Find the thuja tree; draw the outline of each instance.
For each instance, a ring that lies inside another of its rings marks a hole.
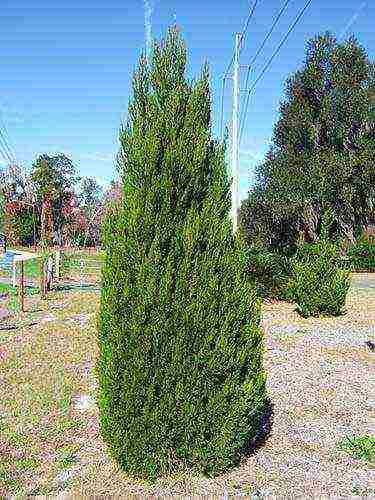
[[[239,460],[258,431],[266,403],[265,374],[262,364],[263,342],[260,327],[260,304],[253,287],[245,279],[244,245],[240,238],[234,238],[229,217],[230,194],[225,162],[226,139],[222,145],[211,137],[211,109],[208,68],[206,64],[198,80],[190,83],[185,79],[186,49],[176,28],[171,28],[164,43],[155,43],[150,66],[142,55],[133,80],[134,96],[129,105],[129,120],[120,133],[121,148],[117,165],[122,174],[123,198],[109,207],[103,226],[103,246],[106,254],[102,277],[101,307],[98,324],[100,353],[97,366],[98,377],[101,433],[111,455],[125,472],[133,476],[149,479],[186,466],[213,476]]]

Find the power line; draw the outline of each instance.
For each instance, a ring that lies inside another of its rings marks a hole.
[[[251,10],[249,14],[245,23],[245,25],[241,33],[241,45],[242,47],[242,41],[245,34],[248,28],[249,23],[252,17],[255,10],[255,8],[258,2],[258,0],[255,0],[255,1]],[[233,52],[232,58],[226,70],[223,78],[226,78],[235,58],[235,54]],[[241,47],[240,49],[241,52]]]
[[[243,40],[245,35],[248,28],[249,23],[252,17],[256,7],[258,0],[255,0],[255,1],[247,19],[243,30],[242,31],[240,41],[239,53],[240,55],[243,47]]]
[[[3,117],[3,114],[0,110],[0,119],[2,123],[3,129],[3,130],[5,133],[5,139],[7,147],[9,151],[13,157],[16,162],[16,158],[17,159],[15,152],[14,147],[12,142]]]
[[[0,140],[0,153],[3,158],[6,164],[7,163],[12,163],[13,161],[13,160]],[[1,132],[0,134],[0,139],[1,137]]]
[[[267,33],[262,43],[258,49],[255,55],[250,62],[247,72],[246,81],[244,88],[246,89],[247,87],[251,68],[254,63],[259,55],[269,37],[273,31],[273,30],[281,16],[284,11],[291,0],[286,0],[283,6],[276,17],[271,27]],[[242,114],[240,122],[242,123],[243,119],[243,111]]]
[[[14,162],[14,156],[7,143],[7,141],[3,134],[3,133],[0,127],[0,141],[1,139],[0,147],[2,148],[10,162]]]
[[[250,95],[252,91],[255,87],[258,82],[268,68],[274,58],[295,26],[312,0],[308,0],[304,7],[299,14],[279,44],[277,48],[274,52],[271,57],[266,64],[260,74],[251,87],[248,92],[247,97],[245,108],[244,117],[240,132],[240,142],[242,135],[244,126],[246,118],[246,114]]]
[[[17,160],[14,153],[9,145],[7,138],[4,135],[3,131],[0,125],[0,152],[6,162],[13,163]],[[1,120],[3,123],[3,128],[6,134],[7,132],[6,127],[4,121],[0,116]]]
[[[221,118],[220,133],[221,141],[223,138],[223,123],[224,105],[224,101],[225,83],[225,78],[223,78],[222,81],[222,85],[221,104]]]
[[[225,85],[225,81],[228,75],[228,73],[234,61],[235,56],[235,52],[234,52],[231,60],[224,74],[223,78],[223,82],[221,100],[221,116],[220,123],[221,121],[220,130],[220,134],[221,140],[223,137],[223,130],[224,108],[224,99]],[[242,41],[248,28],[249,23],[254,13],[258,0],[255,0],[251,10],[247,18],[243,29],[241,33],[239,53],[240,54],[243,47]]]

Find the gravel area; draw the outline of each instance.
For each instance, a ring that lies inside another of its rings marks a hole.
[[[267,387],[271,403],[268,416],[263,421],[264,436],[244,462],[227,473],[213,479],[192,476],[188,471],[175,477],[160,478],[152,488],[126,477],[109,458],[99,432],[97,405],[93,399],[96,383],[94,372],[96,349],[96,334],[82,346],[84,362],[73,359],[71,367],[75,378],[85,381],[81,391],[73,396],[71,411],[72,418],[81,419],[87,423],[87,429],[76,432],[72,438],[72,444],[79,444],[78,463],[62,474],[55,475],[55,483],[60,487],[60,495],[48,498],[150,498],[197,499],[208,498],[227,499],[236,497],[293,499],[298,498],[375,498],[374,464],[353,458],[347,452],[337,449],[337,443],[347,437],[374,435],[375,380],[373,375],[374,354],[364,342],[375,341],[375,275],[366,277],[374,286],[359,288],[355,282],[347,301],[345,315],[335,318],[300,318],[296,312],[294,304],[278,302],[263,305],[262,321],[265,348],[264,363],[267,373]],[[92,311],[85,311],[82,307],[68,318],[77,339],[93,320]],[[51,320],[54,315],[44,315],[44,321]]]
[[[191,499],[212,498],[223,499],[241,497],[256,499],[265,498],[375,498],[374,465],[351,457],[347,452],[337,449],[337,443],[347,437],[373,435],[375,387],[373,373],[374,355],[364,342],[374,339],[375,309],[375,276],[369,278],[374,285],[365,290],[353,286],[347,301],[346,314],[337,318],[299,318],[292,303],[276,303],[263,305],[262,323],[265,336],[264,364],[268,374],[267,387],[271,402],[269,413],[263,422],[264,436],[245,461],[227,473],[213,479],[180,474],[176,479],[160,478],[154,487],[147,487],[142,483],[128,479],[107,456],[106,449],[98,433],[82,440],[86,450],[81,459],[86,463],[84,475],[66,498],[78,498],[96,496],[116,498],[158,498]],[[92,361],[81,368],[83,376],[93,377]],[[93,412],[83,405],[81,412]],[[94,423],[97,413],[94,409],[92,416]]]
[[[348,298],[346,315],[336,318],[318,318],[302,319],[295,313],[293,304],[280,303],[266,305],[263,309],[263,323],[266,335],[265,363],[268,370],[268,386],[274,406],[274,422],[271,435],[265,446],[257,451],[256,460],[266,470],[272,470],[280,479],[271,489],[276,497],[301,496],[308,498],[326,495],[330,498],[349,498],[355,489],[361,492],[361,497],[375,497],[374,465],[365,463],[335,449],[335,444],[347,436],[374,435],[375,381],[373,375],[374,355],[364,342],[375,339],[375,294],[358,295],[354,286]],[[369,277],[370,290],[375,291],[375,277]]]

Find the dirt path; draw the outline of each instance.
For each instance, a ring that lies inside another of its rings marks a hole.
[[[375,273],[356,273],[351,275],[352,282],[352,286],[355,288],[370,288],[375,289],[375,282],[374,277],[373,277]]]

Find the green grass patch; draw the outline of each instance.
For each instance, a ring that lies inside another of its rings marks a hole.
[[[36,459],[29,457],[27,458],[23,458],[18,460],[16,465],[18,470],[19,469],[23,471],[28,471],[37,469],[39,465],[39,463]]]
[[[82,336],[75,345],[71,345],[71,321],[62,322],[58,330],[47,325],[40,328],[37,335],[20,344],[14,344],[11,338],[20,333],[0,331],[0,339],[6,348],[8,356],[2,362],[2,372],[7,382],[14,390],[3,394],[3,413],[0,419],[0,440],[7,450],[0,459],[0,498],[4,495],[13,496],[23,493],[22,486],[27,485],[33,475],[39,475],[40,455],[45,452],[44,459],[49,466],[47,471],[41,471],[41,482],[50,482],[48,474],[54,469],[61,471],[70,467],[79,461],[78,455],[81,445],[71,443],[72,438],[85,432],[90,424],[84,416],[72,416],[70,412],[73,395],[82,390],[82,381],[71,368],[88,361],[88,344],[92,337],[94,326],[90,323],[84,331],[80,332]],[[77,293],[69,297],[69,303],[65,309],[52,313],[62,320],[69,318],[74,314],[96,312],[98,300],[96,295]],[[36,308],[47,312],[48,302],[36,303]],[[56,493],[43,485],[38,494]],[[51,302],[57,300],[61,301],[61,295],[51,293]],[[61,336],[66,338],[66,351],[60,346]],[[2,284],[2,290],[11,291],[11,286]]]
[[[11,294],[13,290],[13,287],[10,285],[4,283],[0,283],[0,294],[6,294],[4,293]]]
[[[23,492],[23,486],[21,482],[11,473],[1,468],[1,465],[0,467],[0,485],[1,487],[5,487],[7,489],[7,493],[11,493],[14,494]]]
[[[24,269],[25,276],[29,279],[39,279],[41,276],[41,266],[40,259],[33,259],[25,262]],[[20,265],[18,265],[17,268],[17,273],[19,276],[20,272]]]
[[[54,398],[52,388],[47,392],[45,391],[40,391],[39,388],[35,388],[32,384],[27,384],[25,390],[26,402],[31,406],[36,409],[38,414],[48,415],[54,406]]]
[[[28,437],[14,430],[5,428],[3,429],[2,430],[2,436],[9,444],[11,446],[22,448],[23,446],[27,445],[29,441]]]
[[[16,313],[20,311],[20,306],[17,293],[17,288],[14,287],[10,285],[2,283],[0,283],[0,294],[4,294],[4,293],[8,294],[9,297],[7,306],[10,311]]]
[[[65,433],[66,431],[75,430],[77,431],[82,429],[87,425],[85,422],[78,420],[74,420],[66,418],[61,418],[58,422],[56,426],[56,432],[60,435]]]
[[[46,440],[60,438],[68,431],[77,431],[81,430],[86,425],[83,421],[77,420],[73,420],[66,417],[60,417],[57,421],[46,424],[43,428],[39,433],[39,437]]]
[[[363,460],[368,462],[375,463],[375,436],[357,436],[359,437],[351,438],[347,437],[342,441],[338,443],[339,449],[344,450],[356,459]]]
[[[68,413],[71,401],[71,394],[70,392],[58,400],[58,406],[60,411],[63,415],[67,415],[67,413]]]
[[[18,287],[14,287],[11,285],[0,283],[0,294],[6,293],[9,297],[8,301],[7,306],[10,312],[15,313],[19,313],[21,309],[21,306],[18,293]],[[34,296],[40,293],[39,288],[35,287],[25,287],[25,293],[26,297]]]
[[[59,455],[56,462],[58,469],[66,469],[74,465],[79,462],[79,460],[73,452],[69,451],[62,449],[64,450],[59,450],[58,455]]]

